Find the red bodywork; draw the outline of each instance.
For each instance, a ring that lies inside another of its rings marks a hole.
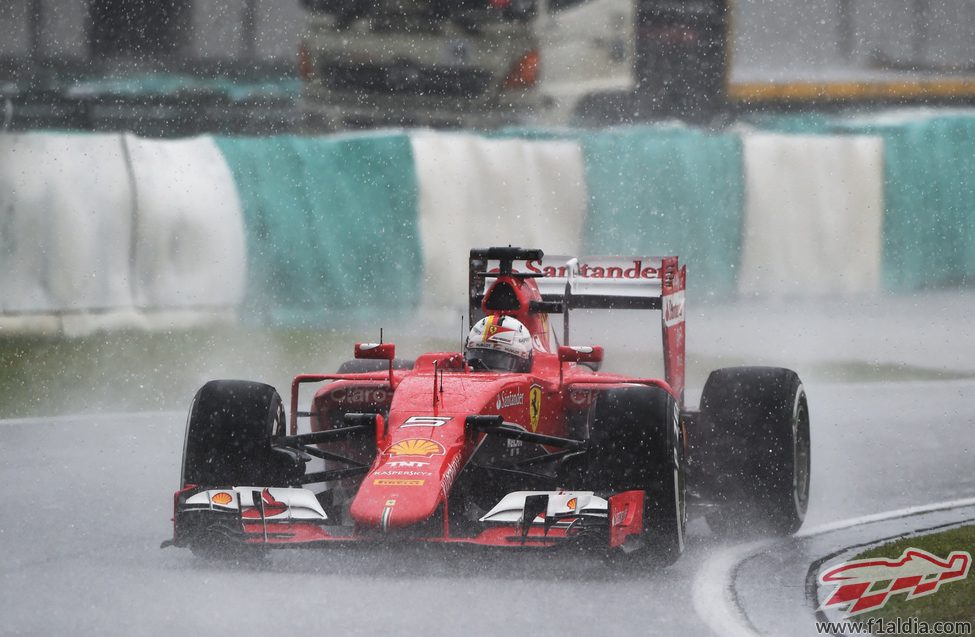
[[[392,348],[356,347],[357,358],[390,359],[389,370],[355,374],[303,374],[295,377],[291,386],[290,435],[297,435],[299,413],[310,418],[312,433],[342,426],[344,413],[381,413],[374,438],[340,443],[342,455],[370,465],[367,474],[345,481],[354,494],[347,510],[353,524],[333,525],[243,519],[247,542],[275,544],[361,540],[397,536],[424,541],[473,543],[497,546],[552,546],[570,534],[567,524],[521,529],[516,524],[482,525],[482,530],[457,534],[450,520],[450,496],[456,480],[488,435],[467,425],[469,416],[499,416],[529,432],[573,439],[572,423],[584,420],[598,392],[627,384],[642,384],[664,388],[682,405],[684,382],[684,343],[683,298],[685,271],[673,256],[656,259],[651,278],[661,291],[655,299],[662,313],[665,379],[639,378],[596,372],[581,363],[561,362],[549,314],[538,309],[545,300],[535,280],[517,275],[495,275],[480,303],[481,312],[513,315],[531,331],[535,347],[531,373],[472,372],[460,352],[435,352],[419,356],[411,370],[392,369]],[[609,546],[621,546],[628,536],[639,534],[643,527],[643,491],[616,494],[608,499]],[[516,309],[491,309],[492,293],[506,286],[517,295]],[[308,383],[319,383],[309,412],[299,412],[299,388]],[[546,452],[555,453],[559,448],[540,445]]]

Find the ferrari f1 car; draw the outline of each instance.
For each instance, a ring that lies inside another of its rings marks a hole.
[[[793,533],[802,523],[808,502],[810,455],[809,411],[802,383],[791,370],[763,367],[726,368],[710,373],[698,411],[684,408],[685,269],[675,257],[545,257],[542,251],[508,247],[471,250],[469,264],[470,334],[464,352],[428,352],[411,361],[396,359],[393,343],[355,344],[355,357],[334,373],[297,375],[292,382],[288,417],[278,391],[262,383],[224,380],[207,382],[193,399],[186,432],[180,489],[175,493],[174,538],[165,542],[201,553],[386,541],[465,544],[524,549],[574,546],[633,556],[654,564],[671,564],[682,553],[688,513],[705,515],[715,533]],[[601,347],[571,343],[570,313],[582,308],[661,312],[664,379],[635,377],[597,371],[604,355]],[[553,315],[562,315],[561,340],[553,328]],[[299,405],[302,387],[311,404]]]

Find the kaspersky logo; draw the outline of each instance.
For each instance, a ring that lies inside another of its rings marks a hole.
[[[819,581],[822,586],[834,585],[835,589],[819,609],[836,608],[851,616],[883,607],[893,595],[906,593],[908,600],[936,593],[946,583],[963,580],[967,577],[972,559],[968,552],[954,551],[945,560],[918,548],[908,548],[898,559],[872,558],[850,561],[828,569],[820,575]]]

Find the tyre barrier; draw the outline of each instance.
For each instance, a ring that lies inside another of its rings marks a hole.
[[[96,329],[174,327],[236,318],[274,325],[319,326],[380,316],[392,308],[458,308],[464,305],[466,251],[472,246],[491,243],[532,244],[553,252],[680,254],[689,264],[690,286],[703,294],[784,297],[864,294],[969,284],[975,271],[975,114],[943,113],[906,118],[842,119],[814,118],[805,130],[792,121],[715,133],[674,125],[581,132],[522,131],[505,135],[386,131],[318,137],[201,137],[164,141],[119,134],[40,134],[0,135],[0,334],[39,331],[82,333]]]

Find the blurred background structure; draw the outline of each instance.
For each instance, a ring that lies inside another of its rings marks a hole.
[[[294,102],[299,89],[295,71],[295,52],[305,13],[297,1],[249,0],[7,0],[0,7],[0,94],[7,102],[8,125],[16,129],[67,128],[98,130],[129,130],[149,135],[175,136],[204,131],[268,133],[293,128]]]
[[[675,117],[702,122],[726,122],[743,112],[904,103],[971,103],[975,96],[975,4],[962,0],[487,0],[482,3],[388,0],[7,0],[0,5],[0,94],[8,129],[62,128],[132,131],[148,135],[174,136],[202,132],[270,134],[297,130],[384,125],[491,126],[506,124],[580,124],[588,126]],[[429,104],[414,108],[399,81],[413,81],[426,98],[455,99],[477,90],[492,94],[491,106],[465,101],[448,118],[432,116]],[[467,14],[486,15],[492,10],[513,26],[494,39]],[[394,99],[375,103],[385,116],[359,112],[380,92]],[[486,108],[492,116],[473,120],[456,114]],[[428,52],[450,50],[449,58],[432,65]],[[329,117],[308,127],[301,122],[330,108]],[[406,33],[411,50],[396,49],[397,37]],[[455,24],[459,29],[424,28],[437,21]],[[513,39],[526,42],[522,50],[508,50]],[[526,103],[534,113],[514,113]],[[621,68],[624,79],[608,79]],[[398,19],[419,14],[421,21]],[[376,16],[400,16],[386,22]]]
[[[85,71],[122,64],[137,64],[173,70],[275,69],[292,72],[297,39],[304,15],[298,1],[250,0],[7,0],[0,11],[0,28],[5,36],[0,41],[0,53],[5,63],[5,75],[20,76],[25,71],[40,73],[66,70]]]

